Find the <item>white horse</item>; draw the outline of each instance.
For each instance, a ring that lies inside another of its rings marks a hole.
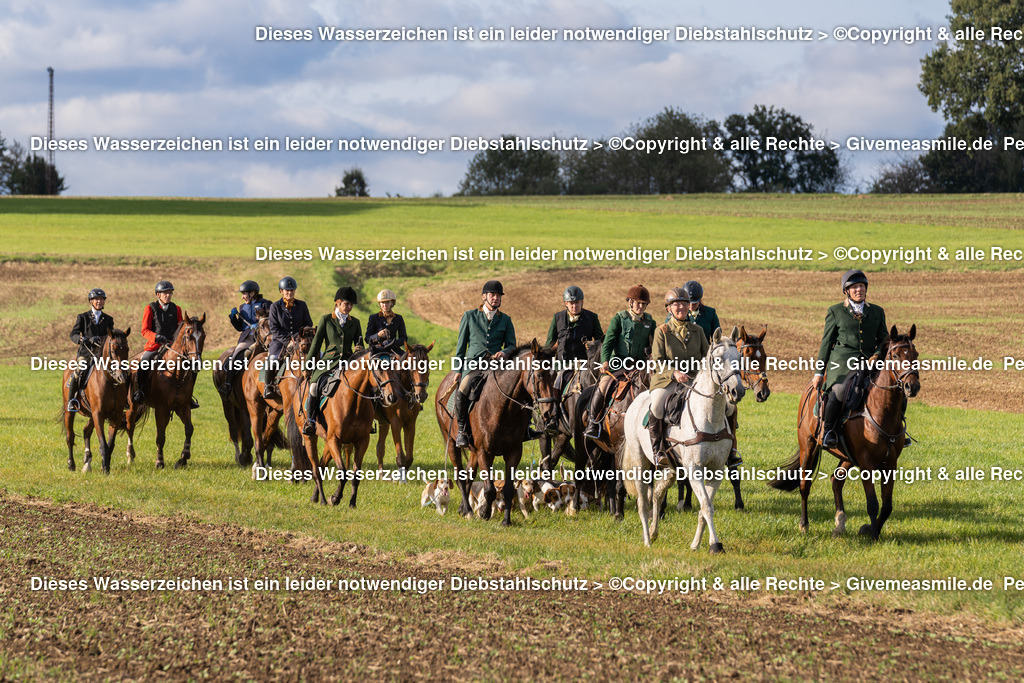
[[[741,357],[735,343],[740,334],[734,327],[730,337],[724,337],[720,328],[714,332],[708,354],[690,389],[679,424],[670,426],[667,433],[671,451],[688,478],[700,505],[696,533],[690,549],[697,550],[707,526],[709,533],[710,551],[715,554],[723,551],[713,524],[713,500],[726,470],[726,464],[733,442],[726,420],[727,404],[737,404],[746,392],[739,372]],[[656,540],[661,506],[668,490],[676,480],[676,471],[671,469],[656,470],[649,430],[641,424],[650,406],[650,392],[644,392],[631,404],[624,418],[625,435],[620,448],[620,469],[623,473],[627,492],[636,497],[646,547]]]

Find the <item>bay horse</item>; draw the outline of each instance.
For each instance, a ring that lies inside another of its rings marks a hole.
[[[103,474],[109,474],[111,457],[115,444],[116,431],[125,429],[125,410],[128,403],[129,383],[127,374],[129,354],[127,338],[131,332],[131,327],[124,331],[114,329],[104,338],[99,355],[94,357],[95,363],[87,382],[81,389],[80,412],[89,419],[83,428],[84,454],[83,473],[91,471],[92,453],[89,441],[94,430],[98,435]],[[63,422],[68,450],[68,470],[75,471],[75,463],[73,452],[75,437],[74,427],[75,413],[67,411],[67,404],[70,398],[67,383],[74,370],[68,368],[63,374]],[[105,435],[105,426],[109,420],[109,436]]]
[[[369,444],[371,427],[375,418],[374,399],[378,399],[386,409],[398,400],[400,384],[397,370],[380,357],[372,357],[366,349],[350,356],[340,373],[340,384],[323,409],[323,424],[318,424],[316,435],[302,437],[306,456],[311,464],[315,486],[311,502],[327,504],[320,468],[333,460],[339,487],[330,499],[332,506],[340,503],[346,481],[352,478],[352,493],[348,507],[355,508],[360,480],[358,473],[361,469],[364,456]],[[308,387],[308,377],[304,377],[298,385],[295,398],[291,401],[290,432],[292,423],[300,430],[305,425],[304,400]],[[324,448],[322,456],[318,455],[318,437],[324,437]]]
[[[694,381],[687,389],[686,403],[678,424],[671,425],[667,433],[667,439],[680,469],[685,471],[700,504],[695,535],[690,547],[696,551],[707,527],[710,549],[713,554],[724,552],[713,523],[714,511],[713,500],[725,472],[728,456],[734,444],[727,417],[727,406],[736,404],[744,397],[746,391],[739,373],[740,354],[734,342],[740,337],[736,327],[727,338],[718,327],[712,337],[711,346]],[[655,476],[654,456],[649,430],[642,424],[650,405],[650,392],[644,392],[629,406],[624,419],[624,438],[619,448],[618,458],[628,492],[636,497],[645,547],[657,539],[662,502],[676,475],[676,469],[661,470],[662,477]]]
[[[286,365],[278,374],[278,394],[269,398],[263,397],[265,383],[260,380],[260,370],[267,359],[267,352],[254,355],[243,374],[241,383],[244,402],[251,427],[255,458],[252,464],[252,477],[257,478],[257,468],[270,467],[272,463],[272,455],[275,447],[287,447],[287,442],[279,427],[280,418],[290,409],[302,373],[300,368],[315,335],[315,328],[307,326],[291,338],[282,355]],[[291,469],[295,471],[297,464],[293,458]]]
[[[740,326],[739,331],[740,336],[736,343],[741,355],[741,376],[746,390],[755,392],[757,403],[765,402],[771,394],[766,371],[768,357],[762,344],[767,332],[767,324],[764,324],[760,335],[756,336],[747,334],[744,326]],[[677,511],[692,510],[692,489],[688,480],[682,477],[679,482]],[[739,477],[734,474],[738,469],[737,465],[729,466],[730,480],[734,493],[734,508],[738,510],[744,509]],[[738,427],[737,412],[732,412],[730,426],[735,436]]]
[[[580,497],[585,486],[589,495],[596,500],[598,487],[597,482],[592,479],[585,479],[579,475],[589,465],[589,456],[579,441],[575,439],[574,428],[580,408],[579,401],[581,394],[597,384],[600,361],[601,342],[597,340],[588,340],[584,344],[587,354],[586,361],[571,374],[559,398],[559,410],[555,433],[546,431],[539,437],[539,448],[541,453],[540,470],[553,473],[563,455],[574,464],[577,473],[572,502],[567,509],[567,514],[573,514],[580,508]],[[590,403],[583,405],[584,410]]]
[[[243,384],[243,370],[234,375],[230,393],[226,396],[218,392],[222,402],[223,413],[228,424],[229,436],[234,446],[236,465],[247,466],[253,462],[252,450],[254,443],[251,433],[251,422],[246,406]],[[242,356],[252,359],[268,350],[270,338],[269,318],[266,307],[257,310],[258,323],[255,332],[255,342]],[[220,357],[220,364],[211,372],[214,385],[218,389],[226,382],[230,371],[226,364],[235,347],[230,347]]]
[[[601,437],[596,440],[583,436],[589,420],[589,408],[592,395],[597,389],[596,385],[582,392],[577,400],[576,417],[574,423],[574,441],[586,456],[587,468],[593,473],[594,482],[605,481],[605,497],[608,502],[609,512],[618,520],[623,519],[626,490],[622,482],[616,475],[616,462],[615,457],[624,436],[623,419],[629,407],[639,394],[647,390],[650,378],[647,368],[636,368],[626,374],[627,390],[606,408],[603,419]]]
[[[376,450],[379,470],[383,470],[383,464],[387,435],[391,432],[396,453],[396,465],[401,470],[403,483],[405,479],[405,469],[410,468],[413,462],[413,449],[417,419],[428,397],[427,388],[429,384],[429,360],[428,355],[434,346],[434,341],[428,347],[421,344],[410,345],[406,343],[406,353],[396,359],[404,366],[397,371],[400,381],[400,390],[396,402],[383,410],[386,420],[378,420],[379,428]]]
[[[435,397],[435,411],[440,430],[445,440],[446,454],[454,469],[454,478],[463,494],[458,514],[468,518],[473,516],[470,500],[470,490],[477,472],[486,473],[487,483],[484,493],[483,519],[489,519],[497,493],[492,470],[495,458],[502,457],[505,465],[502,492],[504,503],[503,526],[510,526],[515,492],[515,473],[522,456],[523,439],[533,417],[533,405],[542,405],[542,417],[549,424],[556,420],[557,400],[554,388],[554,352],[548,348],[542,348],[535,338],[530,344],[519,346],[501,361],[501,368],[488,370],[480,398],[468,416],[474,445],[464,449],[469,451],[468,467],[464,466],[462,448],[455,447],[458,425],[455,416],[447,411],[446,402],[457,388],[455,384],[456,371],[449,372],[439,385]]]
[[[201,362],[205,336],[204,324],[206,317],[205,313],[201,317],[190,317],[183,310],[183,319],[176,329],[171,343],[164,346],[164,353],[153,361],[166,363],[168,367],[151,369],[150,391],[142,404],[130,403],[126,414],[128,442],[127,453],[130,464],[135,459],[134,430],[152,406],[156,419],[157,470],[165,468],[163,451],[167,426],[173,414],[177,414],[185,429],[185,438],[182,453],[173,468],[178,469],[187,467],[190,455],[191,439],[194,429],[191,418],[191,398]],[[137,386],[137,370],[132,371]],[[142,356],[141,352],[132,359],[136,361]]]
[[[854,466],[873,475],[862,477],[870,523],[863,525],[858,532],[877,540],[883,525],[892,512],[892,497],[898,460],[906,440],[905,411],[907,398],[915,397],[921,388],[917,366],[918,353],[913,342],[916,335],[916,325],[912,325],[907,335],[899,335],[894,324],[882,352],[885,363],[872,373],[863,409],[849,418],[840,431],[840,446],[829,451],[841,461],[831,478],[836,510],[834,536],[844,535],[847,520],[842,494],[847,471]],[[802,393],[798,411],[798,449],[792,460],[785,466],[786,474],[769,482],[769,486],[784,491],[800,490],[802,501],[799,527],[802,532],[809,531],[807,501],[819,461],[821,447],[818,438],[820,420],[813,412],[815,391],[812,383]],[[881,483],[882,504],[880,510],[873,482],[877,478]]]

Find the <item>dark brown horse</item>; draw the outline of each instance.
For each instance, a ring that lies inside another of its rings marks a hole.
[[[845,534],[846,517],[842,495],[842,490],[850,467],[857,466],[861,471],[870,523],[860,527],[860,534],[868,535],[877,540],[883,525],[892,512],[892,494],[897,472],[898,458],[905,444],[906,432],[904,416],[907,398],[916,396],[920,389],[917,365],[918,353],[913,343],[917,326],[913,324],[908,334],[901,336],[893,325],[883,355],[886,364],[872,374],[863,410],[851,416],[840,430],[840,448],[829,450],[841,461],[831,478],[836,510],[834,536]],[[812,384],[802,394],[798,412],[798,449],[793,459],[785,466],[786,474],[768,484],[778,490],[791,491],[799,487],[802,499],[799,529],[805,533],[809,527],[807,507],[808,496],[817,470],[821,449],[819,439],[820,421],[813,411],[815,393]],[[882,505],[880,510],[872,478],[881,482]]]
[[[742,325],[740,329],[740,337],[736,343],[742,357],[741,376],[747,391],[755,392],[757,402],[765,402],[771,393],[766,372],[767,364],[767,355],[762,344],[767,332],[766,323],[758,336],[748,335]],[[681,511],[692,509],[692,489],[688,479],[683,478],[678,481],[679,501],[676,508]],[[734,475],[738,469],[737,464],[728,468],[730,479],[734,492],[734,508],[740,510],[744,509],[739,477]],[[738,426],[737,412],[733,412],[730,418],[730,426],[735,436]]]
[[[134,461],[136,454],[134,448],[134,430],[150,408],[154,409],[156,421],[157,469],[164,468],[163,446],[165,442],[167,426],[173,414],[177,414],[185,428],[185,440],[180,458],[174,465],[175,469],[186,468],[190,454],[191,439],[194,429],[191,418],[191,398],[201,362],[205,336],[204,323],[207,316],[191,317],[185,312],[170,344],[164,347],[164,353],[156,361],[165,363],[167,367],[152,369],[150,390],[142,404],[130,404],[126,413],[128,442],[127,453],[130,462]],[[140,352],[133,360],[142,357]],[[133,376],[138,373],[134,369]]]
[[[396,453],[396,466],[403,470],[411,467],[413,460],[413,448],[417,418],[428,398],[427,388],[429,384],[429,360],[428,355],[434,345],[433,341],[429,346],[418,344],[412,345],[406,344],[406,354],[396,360],[404,366],[397,371],[401,384],[398,401],[383,410],[386,420],[377,420],[380,426],[376,448],[378,469],[382,470],[387,436],[391,432]]]
[[[590,404],[578,405],[581,394],[597,383],[600,361],[601,341],[591,340],[584,343],[588,358],[568,378],[559,399],[559,415],[557,423],[557,432],[544,432],[539,438],[539,446],[541,454],[540,467],[541,471],[554,472],[562,455],[574,464],[577,474],[572,503],[567,509],[567,514],[574,514],[580,505],[580,497],[584,492],[590,497],[596,500],[598,491],[596,481],[580,476],[589,464],[589,456],[579,442],[574,441],[574,427],[577,421],[577,414],[580,409],[584,409]]]
[[[646,390],[650,380],[649,373],[643,368],[636,368],[625,375],[626,389],[606,408],[602,423],[601,437],[597,440],[586,438],[583,434],[589,420],[589,405],[595,386],[583,392],[577,400],[577,415],[574,426],[575,442],[586,454],[589,468],[595,481],[603,480],[610,513],[618,519],[623,519],[626,490],[623,481],[615,476],[616,468],[615,455],[624,437],[624,416],[629,407],[638,395]],[[619,392],[618,385],[612,391]]]
[[[253,464],[252,477],[257,478],[257,468],[270,467],[274,448],[288,446],[279,426],[280,419],[290,409],[301,375],[301,365],[311,345],[315,332],[314,327],[305,327],[291,338],[283,353],[285,366],[278,374],[278,394],[269,398],[263,397],[264,383],[260,381],[260,369],[267,360],[266,352],[254,356],[245,371],[240,382],[253,438],[255,458]],[[292,470],[297,468],[293,459]]]
[[[129,383],[127,374],[129,354],[127,339],[131,331],[130,327],[125,331],[113,330],[104,338],[99,355],[95,359],[96,364],[81,391],[80,412],[89,419],[83,428],[83,438],[85,446],[83,472],[90,472],[92,455],[90,444],[91,434],[95,431],[99,440],[103,473],[109,475],[111,455],[115,444],[116,431],[125,429],[125,410],[128,403]],[[74,428],[75,412],[68,412],[66,408],[69,398],[67,384],[73,370],[67,369],[63,376],[63,420],[68,450],[68,469],[75,470],[73,451],[75,436]],[[105,425],[109,420],[109,437],[105,435]]]
[[[401,385],[397,371],[380,357],[373,357],[365,350],[351,356],[340,374],[340,384],[323,409],[323,424],[318,424],[317,434],[313,436],[302,435],[306,458],[313,464],[312,470],[315,486],[312,502],[328,502],[323,487],[320,467],[334,461],[339,486],[329,502],[335,506],[341,501],[345,483],[352,476],[352,494],[348,507],[355,508],[360,480],[358,476],[369,443],[371,427],[375,417],[374,402],[377,398],[386,409],[398,400]],[[300,430],[305,425],[304,398],[308,388],[308,378],[303,378],[297,389],[291,412],[296,427]],[[318,437],[324,438],[324,450],[322,456],[318,455]]]
[[[458,429],[457,420],[447,409],[446,403],[455,388],[456,372],[450,372],[439,385],[435,397],[436,417],[446,445],[446,453],[454,468],[454,477],[463,495],[459,514],[470,519],[473,513],[470,503],[470,489],[478,471],[491,473],[495,458],[504,458],[504,480],[511,483],[522,456],[523,439],[533,416],[533,405],[541,404],[544,422],[551,423],[556,419],[557,403],[554,387],[555,373],[552,367],[555,353],[550,349],[540,347],[535,338],[531,344],[519,347],[504,359],[502,368],[489,371],[479,400],[468,416],[474,445],[467,448],[470,454],[468,467],[464,466],[462,449],[454,446]],[[497,493],[493,478],[488,474],[482,518],[489,519]],[[510,525],[515,486],[503,486],[504,514],[502,525]]]
[[[228,424],[230,437],[235,449],[235,463],[241,466],[249,466],[253,461],[252,450],[254,443],[251,433],[251,422],[246,406],[242,379],[243,373],[239,372],[234,375],[230,392],[227,396],[218,393],[221,399],[223,412]],[[254,358],[268,350],[270,335],[269,320],[266,307],[257,310],[258,323],[255,333],[255,342],[244,354],[245,358]],[[220,357],[220,364],[212,371],[213,385],[219,389],[227,380],[229,373],[226,363],[233,351],[233,347],[226,350]]]

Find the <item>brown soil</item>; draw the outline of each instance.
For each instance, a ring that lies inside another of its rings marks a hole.
[[[36,263],[20,262],[0,262],[0,358],[9,359],[34,355],[55,358],[72,357],[77,350],[68,337],[77,314],[88,310],[87,292],[93,287],[105,288],[109,297],[104,311],[114,317],[118,329],[133,328],[128,341],[133,351],[142,349],[141,322],[144,306],[154,300],[153,287],[161,278],[171,280],[176,288],[174,301],[191,315],[208,315],[206,348],[220,348],[237,341],[238,335],[226,320],[227,311],[238,304],[236,275],[223,275],[211,267],[172,265],[167,264],[114,266],[85,263]],[[42,306],[46,313],[25,318],[28,306],[37,310]]]
[[[609,268],[534,272],[503,276],[502,281],[507,294],[502,308],[513,317],[520,342],[536,337],[543,343],[553,314],[559,310],[562,290],[573,282],[585,288],[587,309],[597,311],[605,327],[613,313],[625,307],[625,291],[631,283],[643,283],[650,289],[653,303],[649,310],[659,323],[665,318],[661,303],[665,291],[691,278],[703,283],[706,302],[715,308],[727,332],[734,325],[744,325],[748,333],[758,333],[764,323],[769,326],[764,345],[769,354],[781,359],[816,358],[827,307],[840,300],[836,273],[803,272],[772,270],[742,271],[691,271],[675,274],[670,270]],[[921,400],[932,405],[1024,412],[1024,372],[1002,369],[1003,356],[1024,357],[1018,335],[1024,321],[1024,271],[954,273],[873,273],[869,299],[885,307],[887,322],[905,333],[913,323],[917,326],[916,346],[923,359],[964,358],[969,364],[979,356],[994,361],[993,371],[921,371]],[[432,286],[414,291],[409,298],[414,313],[430,321],[456,330],[463,312],[479,303],[479,281]],[[810,379],[811,371],[769,371],[771,388],[799,394]]]
[[[31,590],[32,576],[59,579],[197,577],[201,579],[311,577],[333,580],[361,578],[448,580],[452,576],[513,577],[498,564],[466,565],[460,553],[392,556],[352,544],[328,543],[300,536],[131,515],[97,507],[20,498],[0,493],[0,533],[7,547],[0,555],[0,679],[20,677],[86,680],[223,679],[551,679],[655,677],[661,679],[790,679],[883,680],[1020,678],[1024,671],[1020,630],[1002,630],[970,620],[859,606],[820,607],[804,596],[754,598],[711,593],[666,597],[609,591],[566,592],[338,591],[191,591]]]

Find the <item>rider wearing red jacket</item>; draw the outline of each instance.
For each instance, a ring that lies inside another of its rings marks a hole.
[[[133,403],[140,404],[144,401],[151,385],[152,370],[149,366],[154,363],[162,348],[171,344],[177,329],[183,318],[182,310],[170,301],[174,290],[172,283],[168,281],[160,281],[155,288],[157,301],[149,303],[144,310],[141,335],[147,340],[137,376],[137,388],[132,398]],[[200,406],[193,396],[191,402],[193,410]]]

